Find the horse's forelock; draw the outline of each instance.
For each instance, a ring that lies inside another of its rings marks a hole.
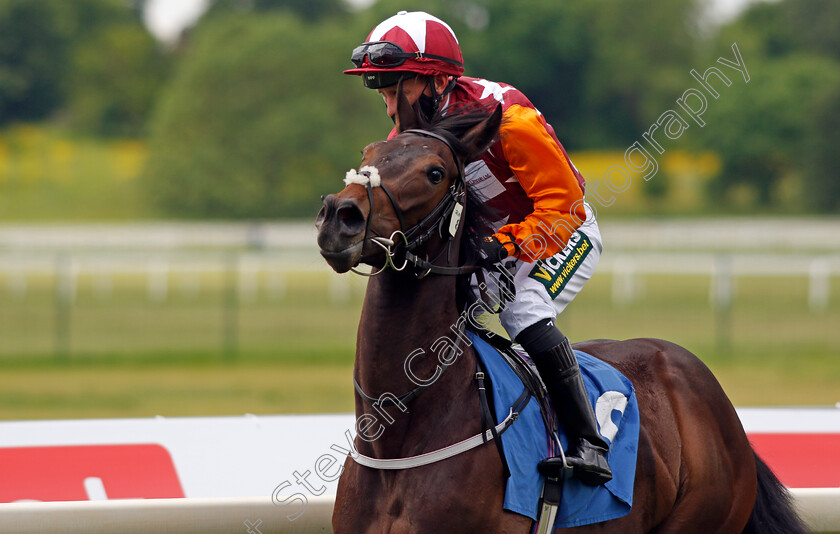
[[[451,143],[456,152],[463,158],[477,158],[481,154],[472,154],[469,146],[462,141],[463,136],[474,127],[489,118],[495,110],[495,106],[475,102],[473,103],[456,103],[449,106],[444,111],[439,111],[432,117],[431,121],[426,121],[423,128],[438,134],[445,136]]]

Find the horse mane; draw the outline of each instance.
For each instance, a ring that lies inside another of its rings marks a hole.
[[[442,136],[448,140],[454,150],[462,160],[465,166],[479,158],[484,152],[474,153],[461,139],[469,130],[491,116],[496,107],[474,102],[476,103],[458,103],[448,106],[445,110],[436,112],[430,120],[425,117],[418,105],[414,106],[420,128]],[[461,242],[460,257],[461,264],[474,265],[481,259],[480,251],[482,239],[493,233],[492,222],[500,218],[497,213],[486,204],[483,199],[467,191],[464,220],[464,229]],[[476,299],[475,293],[470,286],[471,274],[458,276],[456,298],[459,311],[463,310]]]

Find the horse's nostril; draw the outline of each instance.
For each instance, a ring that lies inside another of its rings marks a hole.
[[[363,214],[357,205],[353,204],[347,204],[341,207],[337,211],[337,215],[341,229],[352,235],[358,234],[364,230],[365,223],[365,219]]]
[[[320,228],[326,218],[327,210],[326,206],[322,206],[317,215],[315,223],[316,227]]]

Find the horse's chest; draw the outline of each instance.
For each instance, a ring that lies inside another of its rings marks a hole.
[[[446,469],[436,466],[393,472],[376,472],[354,466],[346,473],[346,488],[339,487],[340,498],[346,505],[336,510],[335,524],[348,525],[346,532],[385,533],[393,534],[410,533],[478,532],[486,531],[485,521],[492,525],[494,515],[501,513],[501,488],[496,480],[485,479],[494,470],[474,456],[471,461],[462,463],[460,458],[449,460]],[[482,464],[486,467],[482,471],[474,468]]]

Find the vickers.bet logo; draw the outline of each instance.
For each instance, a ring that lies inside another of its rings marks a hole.
[[[570,238],[568,243],[561,253],[546,259],[537,261],[534,268],[530,271],[529,277],[543,284],[552,299],[556,297],[565,287],[569,280],[580,266],[592,248],[592,243],[586,235],[580,232],[575,232]]]

